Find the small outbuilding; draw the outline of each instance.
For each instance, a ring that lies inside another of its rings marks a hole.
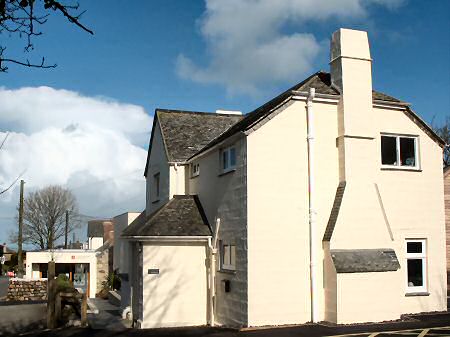
[[[208,300],[208,242],[212,235],[211,230],[204,212],[199,200],[196,196],[182,195],[176,195],[162,207],[148,216],[144,212],[122,232],[122,238],[127,239],[131,245],[133,260],[131,276],[133,313],[138,317],[133,317],[144,328],[203,325],[207,324]]]

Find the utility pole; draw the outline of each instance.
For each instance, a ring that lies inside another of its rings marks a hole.
[[[24,180],[20,180],[20,191],[19,212],[19,219],[18,240],[18,277],[21,278],[23,277],[23,270],[22,251],[22,240],[23,220],[24,202],[23,198],[24,194],[24,184],[25,184]]]
[[[66,210],[65,233],[65,241],[64,248],[67,249],[68,239],[68,235],[69,219],[69,212],[70,211]]]

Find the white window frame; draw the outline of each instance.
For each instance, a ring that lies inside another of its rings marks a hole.
[[[405,239],[405,257],[406,266],[405,264],[406,276],[405,274],[406,280],[406,293],[423,293],[427,292],[427,284],[428,280],[427,273],[427,244],[426,239]],[[422,259],[423,286],[409,286],[408,281],[408,259]],[[422,243],[422,253],[408,253],[407,248],[409,242],[416,243]]]
[[[199,176],[200,171],[200,167],[199,163],[192,163],[191,166],[191,177],[195,177]]]
[[[235,271],[236,269],[236,245],[227,243],[220,241],[220,269],[222,270]],[[225,250],[228,246],[229,250],[229,259],[225,260],[226,256],[225,255]]]
[[[381,133],[380,140],[380,158],[381,164],[383,168],[387,168],[403,170],[416,170],[420,169],[419,160],[420,162],[419,153],[419,136],[413,135],[394,134],[386,133]],[[415,166],[401,165],[400,162],[400,138],[407,138],[414,139],[415,159]],[[392,165],[383,164],[382,162],[381,141],[382,137],[391,137],[396,138],[396,164]]]
[[[220,151],[220,162],[221,172],[224,173],[232,171],[236,169],[237,157],[237,153],[236,148],[234,145],[225,148]],[[233,149],[234,151],[235,156],[234,161],[234,165],[231,165],[231,155]],[[226,157],[226,167],[224,167],[224,154]]]

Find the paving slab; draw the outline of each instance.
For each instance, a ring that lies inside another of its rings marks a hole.
[[[88,300],[91,304],[89,309],[90,311],[87,316],[88,320],[88,324],[91,329],[97,330],[101,329],[112,330],[124,330],[130,327],[130,323],[122,319],[120,307],[112,304],[107,300],[97,298]]]

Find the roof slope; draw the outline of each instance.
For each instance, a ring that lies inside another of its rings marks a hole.
[[[160,208],[146,218],[144,210],[122,233],[122,237],[126,237],[165,236],[210,236],[212,233],[200,202],[197,196],[187,195],[176,195]]]
[[[262,119],[271,113],[272,109],[282,103],[291,96],[293,91],[297,91],[308,92],[310,88],[315,88],[316,93],[320,94],[340,96],[340,94],[331,84],[331,76],[329,72],[319,71],[279,95],[250,113],[246,114],[244,118],[218,137],[212,141],[199,152],[199,153],[204,151],[232,135],[238,132],[248,130],[258,121]],[[379,100],[398,103],[405,103],[400,100],[391,96],[373,90],[373,100]]]
[[[349,250],[331,250],[330,253],[337,273],[350,273],[373,272],[395,271],[399,269],[400,265],[394,250],[392,249],[351,249]]]
[[[232,115],[212,113],[196,112],[173,110],[157,109],[156,113],[163,136],[169,162],[176,162],[185,161],[200,150],[211,141],[220,135],[244,117],[240,115]]]

